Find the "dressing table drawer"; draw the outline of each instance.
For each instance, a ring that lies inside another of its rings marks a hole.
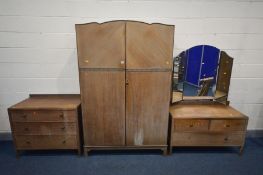
[[[59,122],[57,121],[65,122],[63,121],[70,122],[75,122],[76,120],[77,115],[75,110],[70,111],[72,110],[66,111],[68,110],[63,111],[57,110],[18,110],[14,111],[11,111],[11,117],[13,122],[28,122],[45,121],[47,122],[52,121]]]
[[[13,130],[16,135],[63,135],[67,134],[68,135],[77,135],[77,128],[76,123],[72,123],[56,122],[57,123],[51,122],[24,122],[17,122],[13,124],[13,126],[14,130]]]
[[[17,149],[24,149],[22,150],[29,149],[77,149],[78,147],[77,140],[77,136],[73,135],[71,136],[67,135],[59,136],[48,136],[30,135],[32,136],[26,135],[28,136],[16,136]]]
[[[234,119],[232,120],[211,120],[210,126],[210,130],[213,131],[242,131],[246,130],[246,120],[238,119]]]
[[[195,119],[177,119],[175,120],[174,121],[174,131],[207,131],[209,127],[209,120]]]
[[[244,137],[243,133],[220,133],[216,134],[207,132],[208,133],[197,133],[181,132],[177,132],[173,134],[172,139],[173,140],[172,145],[175,146],[238,146],[242,144],[243,142]]]

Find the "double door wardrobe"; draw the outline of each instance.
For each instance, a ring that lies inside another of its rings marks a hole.
[[[112,22],[100,23],[76,24],[76,31],[79,72],[80,89],[81,99],[84,146],[84,153],[87,155],[90,150],[103,149],[161,149],[166,155],[167,146],[168,130],[169,108],[171,93],[171,85],[173,60],[173,46],[174,26],[159,24],[149,24],[133,21],[110,21]]]

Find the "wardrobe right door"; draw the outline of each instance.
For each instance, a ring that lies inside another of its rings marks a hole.
[[[127,22],[126,25],[126,146],[163,146],[167,145],[168,122],[169,114],[169,105],[171,85],[172,62],[173,44],[173,36],[174,26],[158,24],[149,24],[138,22]]]
[[[170,90],[171,80],[171,72],[126,72],[126,81],[128,81],[126,85],[126,144],[129,146],[159,146],[167,144],[168,122],[169,110]]]

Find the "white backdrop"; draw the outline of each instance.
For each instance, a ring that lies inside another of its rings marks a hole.
[[[235,58],[231,82],[230,93],[230,104],[250,117],[249,124],[249,129],[263,129],[263,22],[263,1],[257,0],[0,0],[0,132],[9,132],[10,128],[8,119],[7,108],[13,104],[28,97],[29,93],[79,93],[75,32],[74,23],[101,22],[110,20],[125,19],[172,24],[175,25],[175,41],[174,56],[181,51],[195,45],[204,44],[212,45],[224,50],[231,56]]]

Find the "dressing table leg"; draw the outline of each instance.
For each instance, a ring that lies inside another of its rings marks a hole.
[[[241,146],[239,150],[239,155],[241,156],[243,154],[243,150],[244,146]]]

